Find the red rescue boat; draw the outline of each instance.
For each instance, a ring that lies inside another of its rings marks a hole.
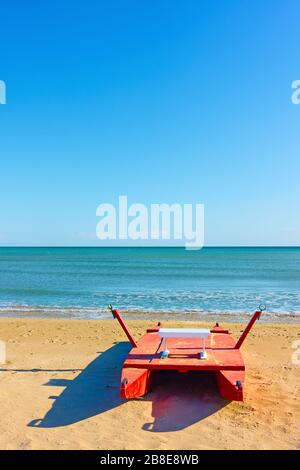
[[[220,327],[217,322],[213,329],[162,328],[160,324],[156,327],[147,329],[146,333],[137,342],[133,337],[118,310],[114,309],[110,306],[113,316],[117,319],[128,338],[132,347],[123,365],[120,390],[121,398],[127,399],[141,397],[150,391],[152,374],[157,370],[175,370],[179,372],[198,371],[215,371],[219,391],[222,397],[228,400],[244,401],[245,365],[240,349],[255,322],[259,319],[264,307],[262,306],[255,312],[238,341],[233,338],[228,330]]]

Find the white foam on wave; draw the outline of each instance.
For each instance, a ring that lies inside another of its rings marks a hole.
[[[52,318],[56,317],[61,318],[96,319],[106,319],[111,318],[111,314],[106,307],[91,307],[73,306],[69,307],[56,305],[49,306],[43,305],[19,305],[10,303],[5,305],[0,305],[0,316],[5,317],[47,317]],[[224,309],[190,308],[187,306],[180,308],[167,308],[145,307],[135,304],[121,304],[117,307],[127,315],[136,317],[137,314],[142,317],[144,315],[152,316],[162,315],[166,315],[184,320],[187,316],[191,315],[196,318],[202,319],[206,317],[215,316],[226,316],[236,318],[236,319],[249,316],[253,313],[254,309],[241,308],[235,309]],[[300,310],[293,311],[278,309],[265,311],[263,317],[266,321],[291,318],[300,321]]]

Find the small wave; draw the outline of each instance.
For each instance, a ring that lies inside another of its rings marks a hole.
[[[225,317],[227,321],[240,321],[249,318],[253,312],[240,309],[202,309],[183,307],[185,308],[159,308],[151,307],[143,308],[142,306],[130,305],[120,305],[118,308],[122,311],[127,318],[143,319],[162,317],[166,319],[187,320],[193,319],[195,320],[214,319],[218,317]],[[86,319],[108,319],[112,318],[110,313],[107,307],[94,307],[47,305],[27,305],[8,304],[4,305],[0,305],[0,317],[20,317],[63,318]],[[268,322],[272,321],[285,322],[300,322],[300,311],[293,312],[280,310],[268,311],[263,313],[262,320]]]
[[[11,305],[0,306],[0,316],[10,316],[14,317],[21,316],[50,317],[49,318],[53,317],[68,318],[72,317],[77,318],[103,318],[108,316],[108,310],[104,308],[82,307],[49,306],[41,305],[42,306],[28,305],[17,305],[9,304]]]

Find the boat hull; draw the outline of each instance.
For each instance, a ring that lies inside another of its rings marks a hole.
[[[225,399],[231,401],[244,401],[244,393],[243,395],[245,376],[245,370],[241,371],[217,371],[216,374],[217,382],[219,390],[220,395]]]
[[[175,370],[181,372],[210,370],[215,372],[220,394],[224,399],[242,401],[244,397],[243,393],[245,373],[244,362],[240,350],[235,348],[235,341],[228,332],[221,331],[212,332],[206,342],[206,349],[207,357],[204,361],[199,358],[199,341],[193,338],[169,338],[168,343],[169,356],[163,359],[161,355],[163,348],[162,343],[157,331],[148,331],[137,343],[137,347],[133,347],[129,353],[123,365],[121,380],[120,394],[123,399],[137,398],[145,395],[150,391],[152,374],[156,370]]]
[[[148,328],[146,334],[136,343],[133,337],[119,312],[110,305],[109,307],[113,315],[118,321],[133,347],[129,353],[123,365],[120,392],[122,398],[136,398],[144,395],[150,390],[152,374],[154,370],[176,370],[181,373],[192,371],[214,371],[221,396],[228,400],[244,401],[244,393],[245,367],[240,348],[254,324],[260,317],[265,307],[261,305],[251,318],[243,333],[237,342],[226,328],[221,328],[217,322],[207,336],[202,336],[202,332],[190,330],[187,334],[179,331],[167,332],[160,331],[160,322],[156,327]],[[199,342],[200,337],[202,341],[201,346]],[[164,332],[169,334],[164,336]]]
[[[123,368],[122,373],[121,381],[120,394],[121,398],[124,399],[137,398],[146,395],[150,389],[151,381],[151,377],[152,373],[149,369]]]

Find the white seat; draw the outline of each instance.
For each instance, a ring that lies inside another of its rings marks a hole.
[[[158,332],[159,336],[163,338],[174,338],[178,337],[185,338],[191,337],[206,338],[210,335],[210,330],[208,329],[204,329],[182,328],[161,328]]]
[[[164,349],[161,353],[161,358],[163,359],[168,357],[169,353],[167,346],[167,338],[202,338],[202,350],[199,355],[200,359],[207,359],[207,354],[205,350],[205,338],[208,338],[210,334],[210,329],[204,329],[182,328],[159,328],[158,334],[164,341]]]

